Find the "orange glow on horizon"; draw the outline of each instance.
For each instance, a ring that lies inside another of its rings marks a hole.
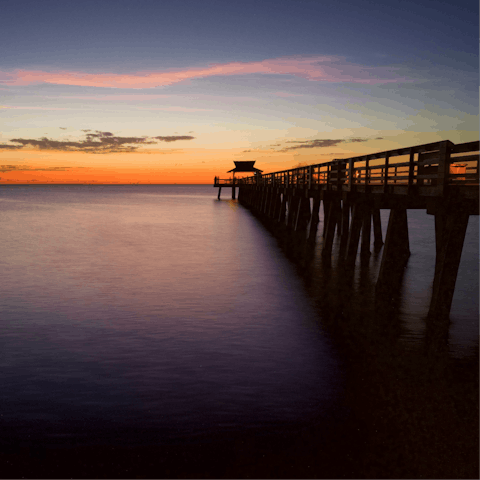
[[[214,177],[227,178],[232,174],[226,173],[234,167],[234,161],[243,160],[256,160],[255,166],[267,173],[290,169],[298,166],[323,163],[337,159],[343,159],[355,156],[448,139],[456,143],[471,141],[474,134],[450,131],[438,133],[418,134],[410,132],[398,132],[384,139],[377,139],[373,142],[358,142],[342,143],[324,148],[300,148],[296,150],[265,148],[227,148],[217,144],[209,148],[192,148],[153,150],[141,150],[130,152],[95,154],[86,152],[49,150],[28,147],[16,150],[0,150],[0,185],[19,184],[197,184],[213,185]]]
[[[193,149],[167,153],[142,152],[99,154],[91,154],[80,152],[65,152],[31,149],[0,152],[0,185],[11,184],[146,184],[213,184],[215,175],[221,178],[229,178],[228,171],[234,167],[234,161],[248,158],[256,161],[256,166],[266,173],[292,168],[299,163],[298,157],[290,153],[266,151],[256,151],[256,159],[246,155],[239,149]],[[321,161],[318,156],[312,156],[316,163]]]

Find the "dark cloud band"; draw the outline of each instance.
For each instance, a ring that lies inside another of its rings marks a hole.
[[[3,172],[20,171],[66,171],[71,169],[73,167],[39,167],[41,168],[34,167],[30,167],[26,165],[0,165],[0,172],[5,173]]]
[[[9,141],[20,145],[0,145],[0,149],[17,150],[24,148],[28,145],[41,150],[72,151],[79,151],[89,153],[103,153],[130,152],[137,151],[141,145],[146,145],[155,144],[161,141],[166,142],[172,142],[186,140],[192,140],[196,137],[190,136],[172,136],[142,137],[124,137],[116,136],[110,132],[105,132],[97,131],[94,133],[86,133],[84,140],[77,141],[61,140],[53,140],[46,137],[39,139],[32,139],[18,138],[12,139]],[[81,130],[84,132],[90,132],[90,130]]]
[[[296,145],[283,148],[282,151],[286,151],[300,149],[322,148],[331,147],[335,146],[342,143],[357,142],[364,142],[370,139],[366,138],[354,138],[352,139],[319,139],[304,141],[288,141],[285,143],[294,144]]]

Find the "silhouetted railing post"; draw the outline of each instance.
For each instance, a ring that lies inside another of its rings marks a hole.
[[[385,194],[388,193],[388,175],[389,159],[389,155],[387,154],[385,158],[384,175],[384,192]]]
[[[349,161],[349,173],[348,177],[349,191],[353,191],[354,179],[354,160],[352,157]]]
[[[413,190],[414,174],[414,169],[415,167],[414,162],[414,158],[415,154],[413,150],[413,148],[410,149],[409,160],[409,165],[408,186],[408,193],[411,194]]]
[[[443,195],[445,193],[448,186],[449,179],[450,159],[451,142],[445,141],[440,143],[437,178],[438,192],[439,195]]]

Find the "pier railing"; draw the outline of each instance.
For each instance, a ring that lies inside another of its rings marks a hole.
[[[316,188],[348,191],[363,190],[366,186],[369,190],[387,193],[394,188],[396,193],[400,193],[396,187],[401,187],[402,193],[408,194],[416,190],[426,192],[430,195],[443,194],[443,188],[448,185],[479,187],[479,141],[454,145],[450,140],[432,143],[343,159],[271,173],[240,178],[222,180],[215,176],[215,186],[247,185],[254,185],[302,188]],[[426,191],[423,187],[429,187]]]

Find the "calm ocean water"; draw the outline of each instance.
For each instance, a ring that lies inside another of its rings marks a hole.
[[[364,329],[370,346],[383,342],[382,332],[368,325],[368,305],[381,257],[373,254],[367,269],[357,268],[353,286],[346,288],[334,270],[327,273],[318,254],[322,235],[307,274],[284,254],[278,242],[249,211],[227,197],[219,202],[212,186],[20,186],[0,188],[0,343],[1,421],[4,442],[32,439],[57,444],[147,444],[184,442],[223,432],[278,432],[340,421],[355,409],[350,398],[352,369],[348,338],[358,343]],[[395,321],[394,343],[401,355],[422,351],[435,262],[434,219],[423,212],[409,212],[411,256],[405,274],[402,298]],[[471,216],[453,303],[446,355],[452,360],[478,356],[478,217]],[[338,326],[330,312],[339,307],[346,323]],[[350,292],[348,298],[335,296],[339,291]],[[349,310],[356,319],[346,322]]]

